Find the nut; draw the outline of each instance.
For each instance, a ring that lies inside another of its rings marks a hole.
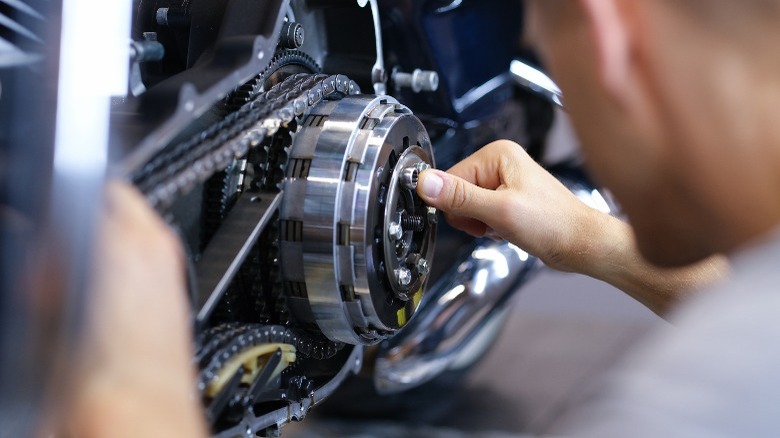
[[[395,269],[394,273],[398,282],[402,287],[406,287],[410,285],[412,281],[412,272],[408,268],[403,267]]]
[[[403,236],[403,229],[401,225],[397,222],[391,222],[388,226],[388,234],[392,240],[400,240]]]
[[[400,180],[402,186],[410,190],[416,190],[418,184],[419,176],[419,170],[415,166],[411,166],[403,169]]]
[[[438,220],[438,210],[434,207],[427,207],[427,219],[429,224],[437,224]]]
[[[413,167],[417,169],[419,173],[421,173],[427,170],[431,169],[431,167],[428,163],[422,162],[417,162]]]
[[[430,272],[430,268],[428,262],[425,258],[421,258],[417,261],[416,266],[417,272],[419,276],[426,276]]]

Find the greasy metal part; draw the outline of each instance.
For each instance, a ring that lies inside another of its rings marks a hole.
[[[556,106],[565,109],[564,101],[562,91],[558,86],[551,78],[541,71],[519,60],[512,60],[510,67],[510,72],[517,84],[531,91],[540,95]]]
[[[384,96],[387,92],[387,71],[384,64],[384,52],[382,40],[382,32],[380,16],[380,12],[377,0],[357,0],[359,6],[364,7],[368,4],[370,4],[374,26],[375,39],[376,43],[376,54],[377,58],[372,70],[372,81],[375,94]]]
[[[471,253],[458,263],[430,289],[415,319],[399,334],[381,344],[375,366],[374,381],[378,392],[387,394],[401,392],[427,382],[449,368],[472,338],[477,335],[485,322],[491,319],[494,313],[501,311],[520,284],[528,278],[538,265],[537,260],[510,243],[484,240],[476,243]]]
[[[424,71],[420,69],[416,69],[411,73],[407,73],[396,71],[393,72],[392,79],[396,87],[403,88],[409,88],[415,93],[419,93],[424,91],[428,92],[438,90],[439,82],[439,76],[437,72],[433,71]]]
[[[309,397],[298,400],[288,400],[288,406],[258,415],[251,409],[246,411],[240,423],[228,429],[221,431],[215,435],[215,438],[233,438],[243,436],[252,436],[268,428],[277,428],[293,421],[300,421],[304,419],[309,410],[329,396],[344,383],[347,377],[360,371],[363,361],[363,346],[353,346],[349,356],[339,371],[335,376],[313,392]]]
[[[268,224],[271,218],[281,203],[283,192],[277,193],[249,193],[239,198],[231,213],[216,233],[197,265],[198,290],[200,294],[195,301],[199,310],[195,319],[200,325],[206,322],[249,253],[262,231]]]
[[[286,194],[281,210],[281,266],[291,310],[300,320],[315,323],[329,339],[352,344],[372,344],[380,341],[404,326],[416,310],[427,276],[418,276],[404,283],[394,274],[412,248],[430,258],[436,226],[426,223],[422,231],[404,230],[401,223],[402,213],[408,210],[412,214],[425,211],[425,207],[413,191],[402,187],[399,181],[402,170],[419,162],[431,163],[430,142],[421,123],[408,109],[389,97],[365,96],[349,96],[340,101],[325,101],[311,110],[304,120],[291,148],[284,187]]]

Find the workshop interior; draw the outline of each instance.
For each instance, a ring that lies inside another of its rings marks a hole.
[[[0,423],[26,437],[38,425],[46,404],[74,360],[91,294],[87,286],[102,188],[107,179],[130,181],[179,236],[186,251],[198,391],[205,417],[214,437],[280,436],[288,423],[302,421],[330,398],[359,413],[404,411],[429,384],[460,381],[489,350],[503,327],[513,296],[543,268],[534,257],[508,242],[474,238],[449,227],[437,210],[425,204],[415,191],[420,173],[430,168],[447,169],[494,139],[514,139],[587,204],[614,213],[609,197],[589,180],[575,151],[553,160],[547,146],[554,126],[565,118],[565,99],[525,44],[522,0],[39,0],[0,0],[0,211],[2,246],[0,285]]]

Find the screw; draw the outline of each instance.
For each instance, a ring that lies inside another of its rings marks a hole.
[[[419,171],[415,166],[411,166],[403,169],[400,180],[402,186],[410,190],[416,190],[419,179]]]
[[[408,268],[403,267],[396,269],[395,268],[394,273],[398,282],[402,287],[406,287],[410,285],[412,281],[412,272]]]
[[[439,77],[437,72],[433,71],[424,71],[416,68],[412,73],[395,72],[393,75],[393,80],[398,88],[411,88],[414,93],[418,93],[422,91],[437,91],[439,84]]]
[[[418,171],[420,173],[430,169],[432,167],[427,163],[423,162],[419,162],[414,165],[414,166]]]
[[[388,227],[388,233],[391,239],[396,240],[400,240],[403,236],[403,229],[401,225],[397,222],[391,222]]]
[[[431,206],[427,207],[427,219],[429,224],[436,224],[438,221],[438,210],[434,207],[429,207]]]
[[[430,268],[428,262],[425,258],[420,257],[417,262],[415,267],[416,267],[418,275],[421,276],[426,276],[430,272]]]

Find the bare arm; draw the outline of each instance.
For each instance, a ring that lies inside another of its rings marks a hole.
[[[442,210],[452,225],[475,236],[483,236],[491,230],[537,256],[554,269],[585,274],[612,284],[630,295],[658,314],[662,316],[692,289],[717,280],[728,270],[725,259],[714,258],[690,267],[679,269],[659,269],[645,262],[636,248],[630,226],[619,220],[589,207],[582,203],[551,175],[531,159],[516,143],[501,141],[489,145],[455,166],[446,173],[434,170],[423,172],[417,192],[430,204]]]
[[[593,218],[594,232],[593,237],[582,253],[585,257],[575,255],[572,262],[571,270],[602,280],[622,290],[663,318],[679,301],[702,286],[716,282],[724,277],[728,271],[728,263],[725,257],[712,257],[689,267],[679,268],[659,268],[646,262],[637,249],[630,226],[625,222],[597,211]]]
[[[182,248],[176,237],[133,188],[114,182],[107,190],[107,202],[99,233],[85,341],[77,376],[68,404],[67,423],[62,427],[73,437],[122,437],[167,436],[206,437],[206,429],[197,394],[192,357],[193,342],[186,296]]]

